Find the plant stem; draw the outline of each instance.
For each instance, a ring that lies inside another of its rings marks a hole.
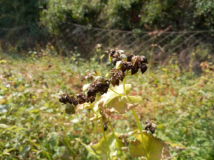
[[[123,91],[126,96],[125,82],[125,78],[124,76],[123,83]]]
[[[143,136],[142,129],[140,123],[140,122],[135,111],[134,110],[133,108],[132,110],[132,114],[133,114],[135,119],[137,123],[138,128],[140,131],[141,137],[143,142]],[[126,96],[125,82],[125,78],[124,76],[123,83],[123,91]],[[148,153],[146,151],[146,145],[145,147],[144,143],[142,143],[143,145],[144,150],[146,153],[146,157],[148,160]]]
[[[108,124],[109,124],[113,134],[117,142],[120,143],[119,140],[114,131],[114,129],[108,117]],[[120,151],[123,158],[125,157],[123,157],[123,153],[120,147],[119,149]]]
[[[143,141],[144,137],[143,139],[143,134],[142,129],[140,123],[140,122],[134,109],[132,109],[132,114],[133,114],[135,119],[137,123],[138,128],[140,131],[142,141]],[[146,153],[146,158],[149,159],[148,157],[148,153],[147,153],[145,144],[143,143],[142,142],[143,146],[144,150]]]
[[[116,140],[117,138],[114,131],[113,127],[108,117],[108,124],[109,124],[113,134],[115,138]]]
[[[105,131],[104,130],[102,118],[100,120],[102,128],[102,131],[104,138],[106,146],[107,154],[108,155],[108,159],[111,160],[110,157],[110,151],[107,141],[105,134]]]
[[[94,110],[92,107],[91,109],[96,116],[98,117],[98,115]]]

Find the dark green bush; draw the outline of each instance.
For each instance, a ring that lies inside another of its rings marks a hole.
[[[0,28],[11,28],[17,26],[31,25],[34,24],[39,21],[40,17],[40,11],[45,8],[46,8],[47,0],[42,0],[44,1],[38,0],[9,0],[11,1],[5,0],[0,0],[0,14],[1,12],[0,21]]]

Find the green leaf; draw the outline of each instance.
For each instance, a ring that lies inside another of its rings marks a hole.
[[[110,133],[110,134],[106,136],[107,143],[109,147],[110,151],[110,155],[111,159],[115,159],[117,158],[118,150],[122,147],[124,147],[124,145],[121,140],[118,139],[119,135],[115,133],[115,136],[114,135],[113,133]],[[106,146],[104,138],[101,138],[99,142],[100,143],[98,143],[94,145],[92,145],[92,147],[96,152],[97,153],[100,155],[101,159],[108,159],[107,157],[107,153]],[[117,139],[115,138],[116,135]]]
[[[9,107],[9,105],[0,105],[0,113],[4,113],[8,111]]]
[[[99,158],[99,155],[94,151],[90,145],[87,145],[84,143],[78,138],[75,139],[80,142],[87,150],[90,154],[96,156],[94,157]]]
[[[120,86],[113,87],[111,91],[111,89],[109,89],[106,95],[104,100],[104,104],[103,105],[105,106],[109,104],[107,103],[109,103],[115,98],[119,96],[121,96],[121,94],[125,94],[123,92],[123,85],[118,85]],[[131,88],[131,84],[125,84],[126,93],[128,94],[130,92]],[[113,90],[115,91],[112,91]]]
[[[20,154],[22,157],[25,157],[27,153],[31,148],[32,147],[28,145],[24,147]]]
[[[142,141],[141,134],[137,131],[139,130],[135,130],[131,135],[132,135],[136,138],[135,140],[130,142],[129,150],[131,157],[137,157],[142,156],[146,157],[150,160],[157,160],[166,159],[170,157],[169,150],[169,148],[166,143],[161,140],[162,139],[157,138],[152,135],[145,132],[143,132],[143,139]],[[146,147],[144,151],[144,146]]]
[[[123,102],[126,103],[133,103],[131,104],[135,103],[139,103],[138,104],[142,102],[142,97],[140,96],[123,96],[121,97]]]
[[[83,145],[85,146],[89,153],[95,156],[100,159],[108,159],[106,147],[106,144],[104,138],[101,138],[99,142],[97,144],[93,145],[87,145],[83,143],[80,139],[75,139],[78,141]],[[112,133],[106,136],[107,143],[109,147],[110,151],[110,155],[111,159],[116,159],[119,152],[118,153],[119,149],[120,149],[125,146],[122,142],[122,141],[118,139],[119,135],[120,134],[115,133],[115,137],[114,134]],[[115,138],[116,135],[117,139]]]
[[[0,129],[5,129],[9,127],[9,126],[4,124],[0,124]]]
[[[104,107],[113,108],[115,109],[115,111],[121,114],[125,113],[139,105],[140,102],[141,104],[142,98],[139,96],[132,96],[124,95],[123,92],[123,86],[121,85],[117,87],[114,87],[113,89],[114,91],[109,90],[106,95],[104,101]],[[130,92],[131,86],[132,85],[126,84],[126,92]]]
[[[123,100],[126,99],[125,96],[120,97],[119,95],[118,97],[114,98],[111,102],[110,101],[106,107],[110,108],[114,108],[118,113],[123,114],[136,107],[140,104],[136,103],[126,103],[128,102]]]
[[[16,148],[11,148],[9,149],[5,149],[3,152],[4,155],[10,155],[10,153],[8,153],[14,150],[16,150]]]
[[[112,62],[112,58],[109,54],[109,61]]]
[[[65,110],[66,113],[69,114],[75,114],[75,109],[73,105],[67,104]]]

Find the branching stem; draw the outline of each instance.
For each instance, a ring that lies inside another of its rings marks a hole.
[[[132,114],[133,114],[135,119],[137,123],[138,128],[140,131],[141,137],[143,142],[143,134],[139,119],[138,118],[136,113],[134,109],[132,109]],[[125,82],[125,78],[124,76],[123,83],[123,91],[126,96]],[[146,147],[144,143],[141,144],[143,144],[143,148],[146,153],[146,157],[148,160],[148,154],[146,150]]]

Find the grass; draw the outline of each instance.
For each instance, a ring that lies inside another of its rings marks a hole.
[[[82,60],[71,57],[64,58],[56,56],[52,56],[48,55],[44,57],[28,56],[11,56],[6,54],[2,54],[0,62],[0,149],[0,159],[14,160],[21,159],[94,159],[94,156],[88,154],[86,150],[75,138],[80,138],[85,144],[96,143],[102,136],[102,130],[100,124],[89,120],[93,113],[89,111],[84,110],[73,115],[69,115],[65,113],[65,109],[66,105],[59,103],[59,94],[66,91],[73,94],[81,92],[83,84],[80,80],[81,75],[88,69],[92,71],[96,68],[99,72],[99,64],[92,59],[86,63]],[[142,76],[135,77],[131,77],[126,81],[133,85],[131,95],[141,95],[143,99],[142,104],[135,109],[140,121],[142,128],[147,119],[153,120],[157,125],[156,136],[160,138],[169,144],[172,159],[210,159],[214,159],[214,76],[213,72],[205,68],[202,75],[196,75],[188,69],[181,71],[178,66],[175,59],[170,59],[166,66],[161,66],[155,69],[152,69]],[[138,127],[130,111],[129,112],[123,115],[113,115],[110,120],[116,132],[126,133]],[[103,74],[110,68],[107,64],[103,64]],[[127,153],[123,153],[126,159],[129,159]],[[106,133],[110,133],[110,128]]]

